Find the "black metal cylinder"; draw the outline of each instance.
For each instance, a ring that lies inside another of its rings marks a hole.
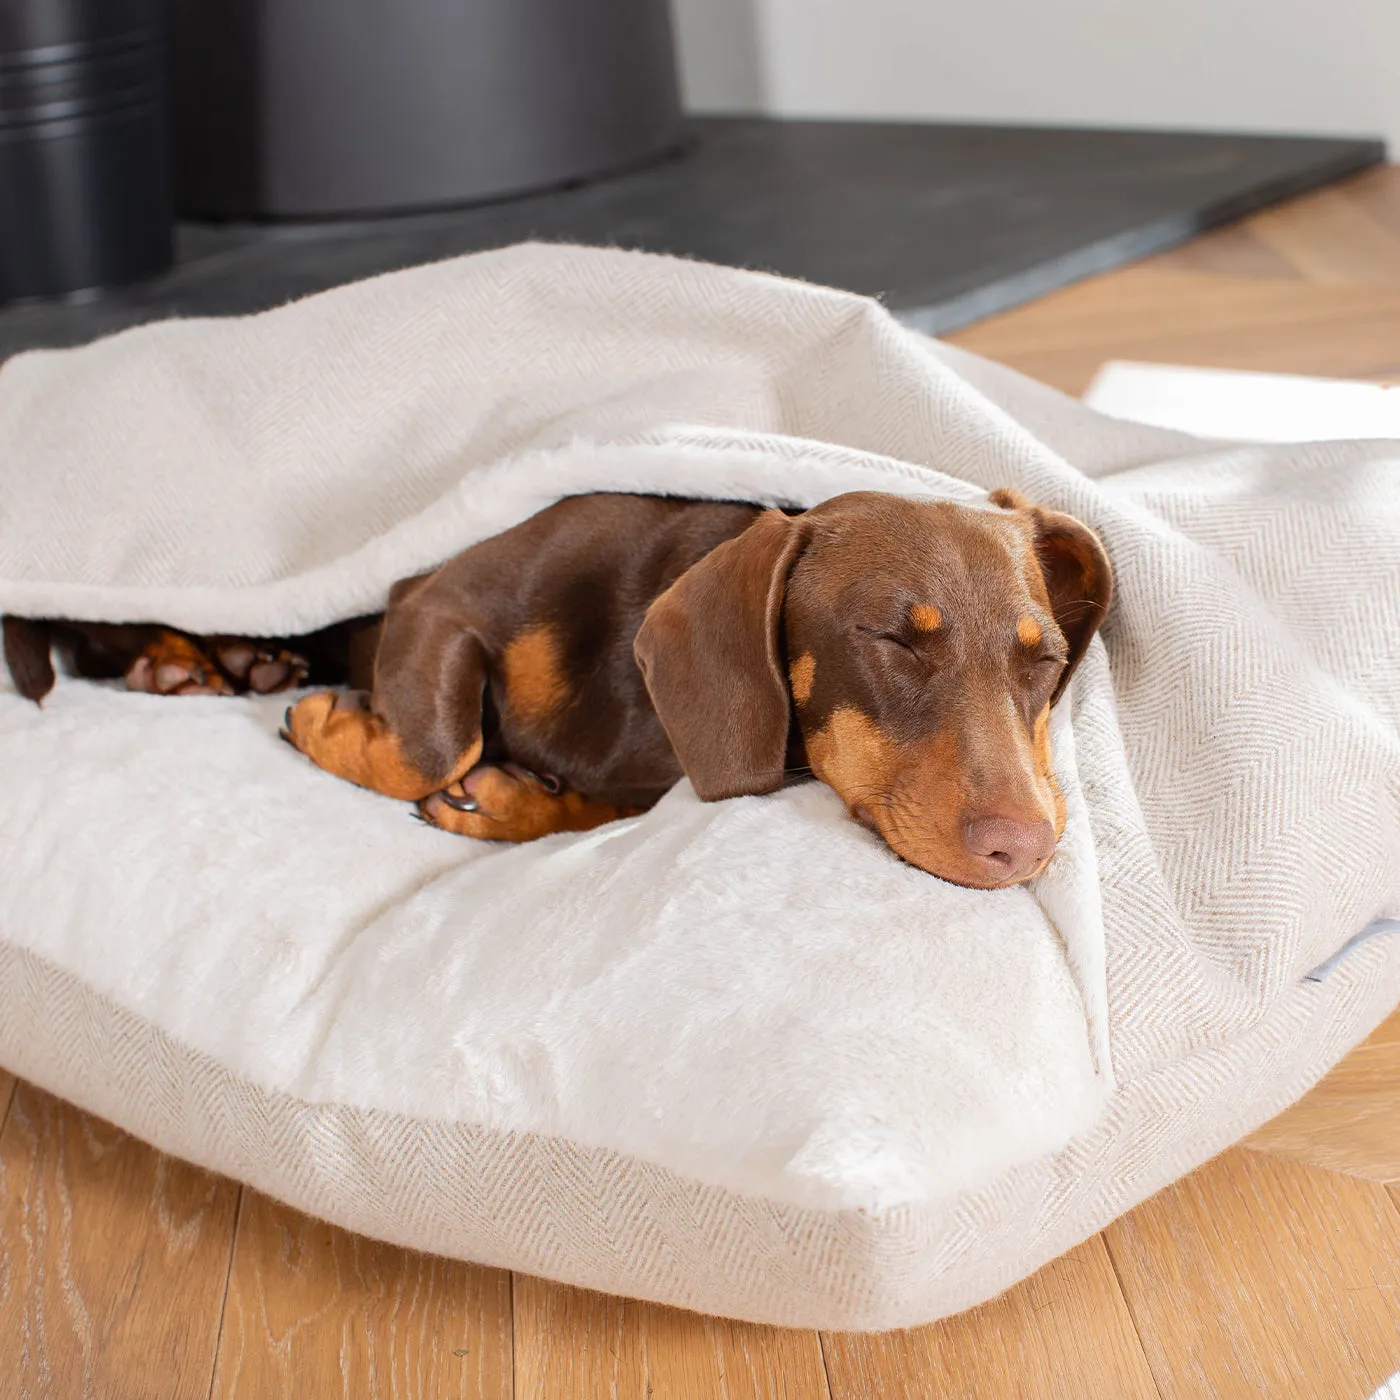
[[[682,129],[668,0],[231,0],[174,0],[178,197],[182,213],[199,217],[319,217],[441,206],[491,199],[597,176],[658,156],[678,143]]]
[[[173,210],[168,103],[166,0],[0,0],[0,303],[18,298],[52,296],[135,281],[168,269],[173,255]]]

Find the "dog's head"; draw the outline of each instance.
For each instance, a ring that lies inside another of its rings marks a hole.
[[[1064,828],[1064,809],[1051,766],[1048,716],[1109,608],[1110,564],[1097,536],[1072,517],[1031,506],[1013,492],[1000,491],[982,508],[861,492],[842,495],[796,517],[772,510],[696,564],[651,605],[634,647],[656,710],[687,776],[703,800],[774,791],[782,783],[795,722],[812,772],[838,792],[854,819],[876,831],[905,861],[958,884],[988,889],[1020,883],[1044,868]]]

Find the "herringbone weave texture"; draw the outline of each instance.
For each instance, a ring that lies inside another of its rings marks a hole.
[[[1372,1027],[1400,998],[1400,951],[1392,938],[1370,942],[1319,987],[1299,980],[1371,920],[1400,908],[1400,446],[1369,443],[1258,448],[1217,445],[1106,420],[1011,373],[923,340],[862,299],[737,272],[613,252],[529,247],[396,274],[241,322],[157,325],[73,354],[19,357],[0,374],[0,611],[97,617],[157,617],[202,630],[287,631],[379,606],[389,585],[572,490],[634,489],[809,503],[850,487],[964,495],[1005,484],[1094,524],[1113,555],[1119,594],[1103,639],[1075,684],[1074,737],[1103,886],[1109,1048],[1118,1085],[1104,1120],[1057,1155],[943,1203],[874,1214],[781,1210],[569,1143],[338,1111],[240,1082],[30,954],[7,949],[0,1006],[0,1059],[166,1146],[366,1232],[611,1289],[777,1322],[844,1327],[918,1322],[994,1293],[1277,1111]]]

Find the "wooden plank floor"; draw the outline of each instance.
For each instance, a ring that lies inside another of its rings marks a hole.
[[[1261,213],[1244,222],[1206,235],[1180,249],[1069,288],[969,328],[950,338],[959,344],[1075,394],[1081,393],[1100,364],[1111,358],[1388,381],[1400,380],[1400,167],[1390,167]]]
[[[879,1337],[786,1331],[710,1319],[402,1251],[353,1237],[160,1153],[0,1072],[0,1400],[132,1397],[454,1397],[652,1400],[862,1400],[866,1397],[1042,1397],[1046,1400],[1230,1400],[1261,1397],[1367,1400],[1400,1375],[1400,1012],[1283,1117],[995,1301],[934,1326]],[[956,340],[1075,393],[1110,357],[1400,380],[1400,169],[1375,172],[966,330]]]

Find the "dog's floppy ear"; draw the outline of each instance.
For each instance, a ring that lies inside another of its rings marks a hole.
[[[1024,515],[1033,532],[1034,547],[1055,620],[1069,644],[1069,659],[1051,698],[1051,704],[1057,702],[1108,612],[1113,588],[1111,563],[1097,535],[1073,516],[1030,505],[1020,494],[1009,488],[991,492],[991,503]]]
[[[787,578],[807,536],[804,522],[772,509],[759,516],[741,535],[724,542],[693,566],[652,603],[635,640],[634,653],[660,719],[684,771],[703,801],[775,791],[782,784],[789,730],[790,696],[780,649],[780,625]]]

